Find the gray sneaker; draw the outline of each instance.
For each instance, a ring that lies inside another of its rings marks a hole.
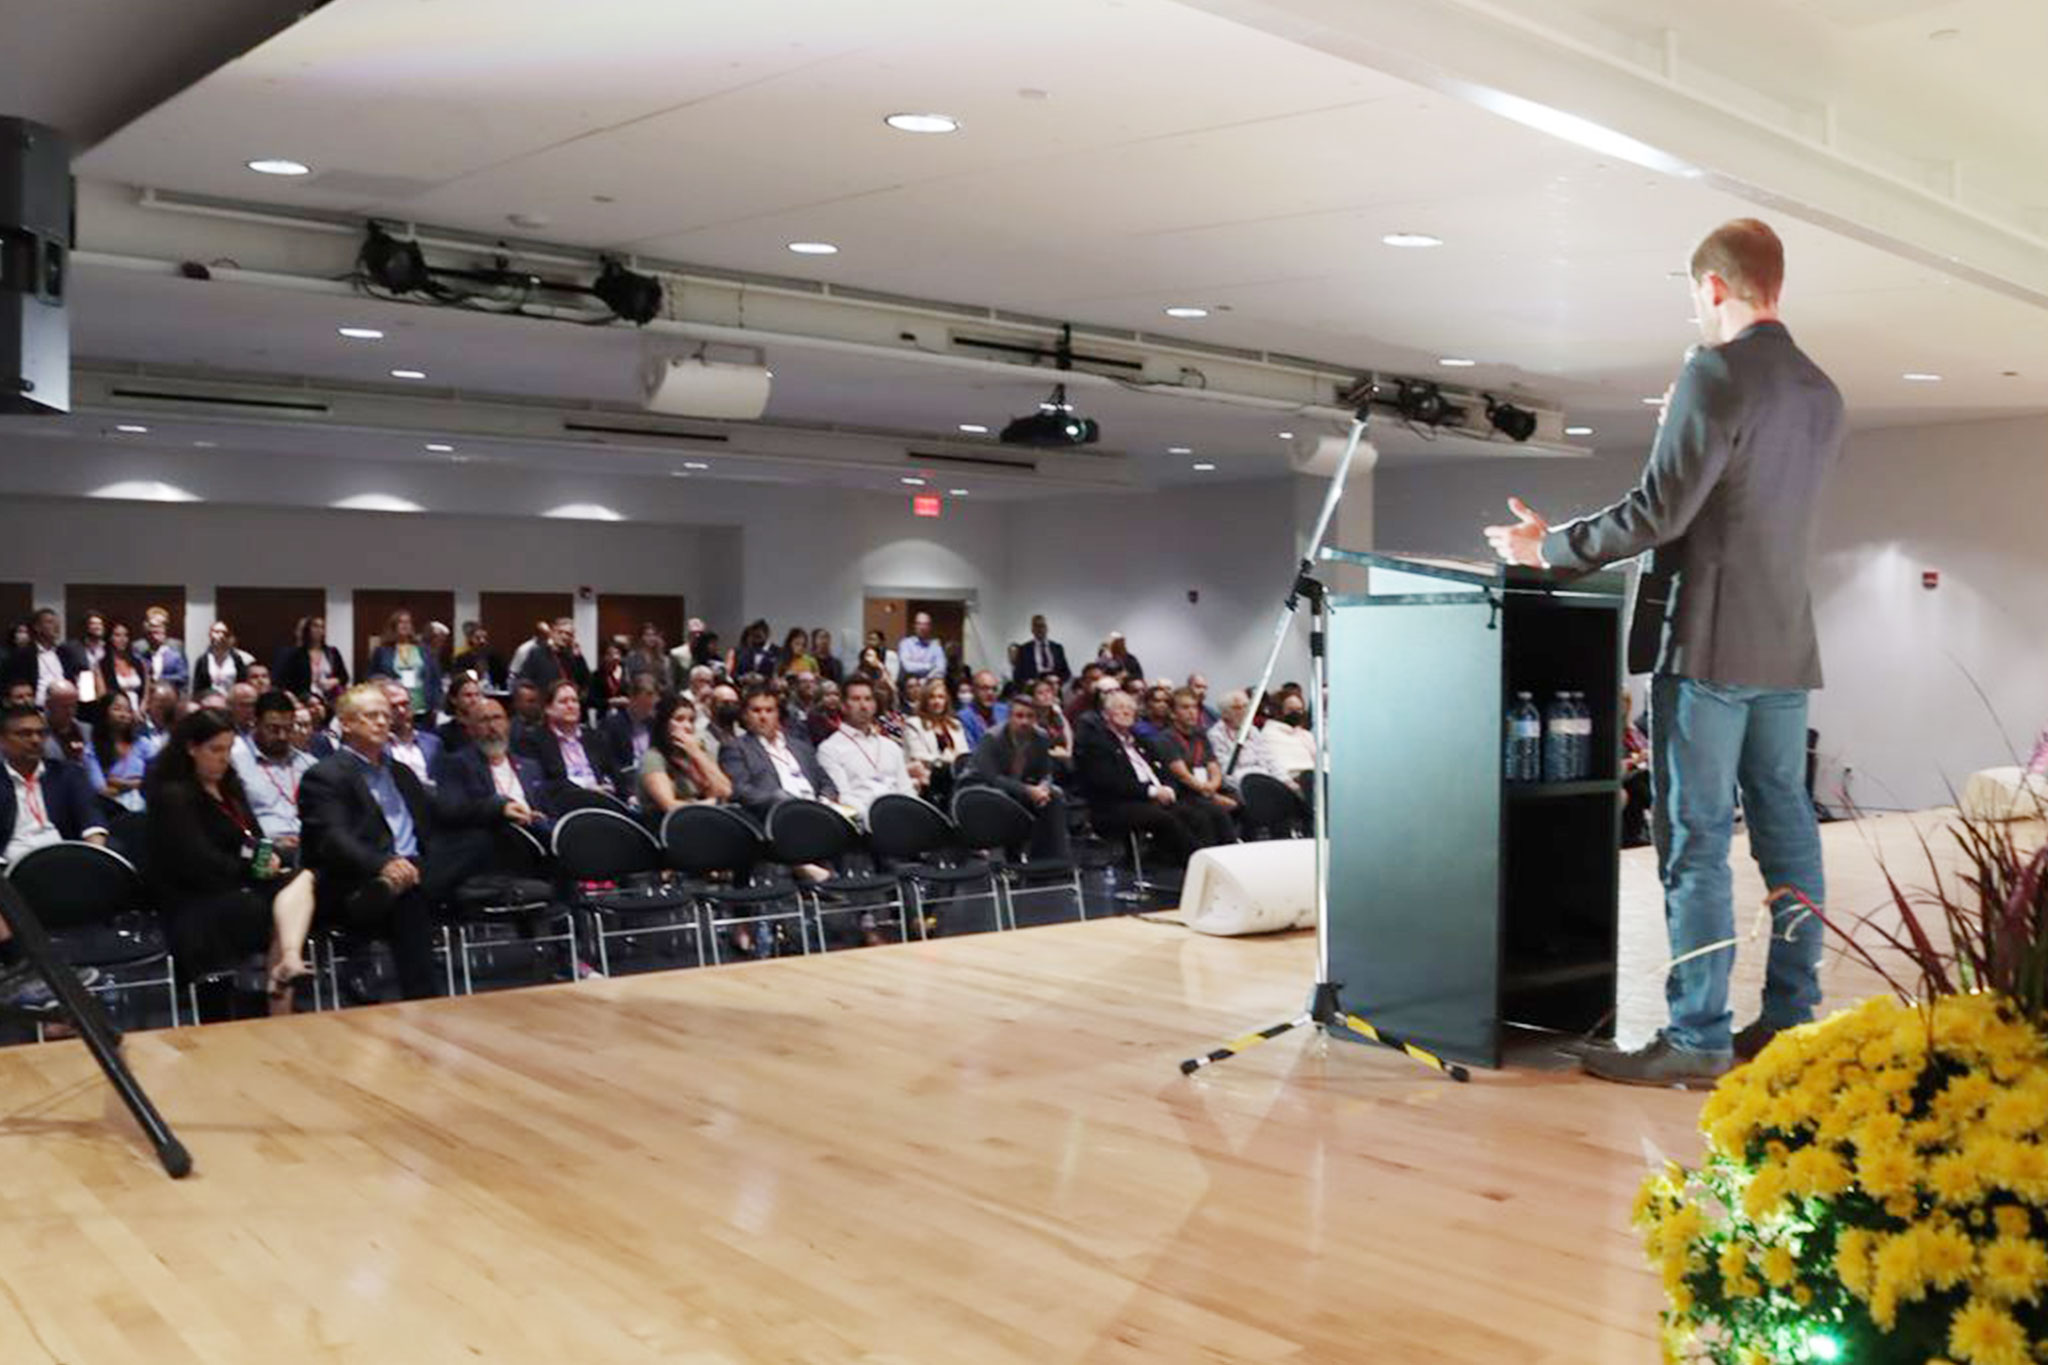
[[[1589,1052],[1580,1059],[1583,1072],[1604,1080],[1625,1084],[1687,1089],[1711,1089],[1733,1065],[1732,1051],[1700,1051],[1677,1047],[1661,1031],[1649,1045],[1634,1051]]]
[[[34,1015],[48,1014],[57,1011],[59,1003],[55,995],[28,962],[20,961],[0,972],[0,1011]],[[72,968],[81,985],[89,990],[99,982],[101,974],[96,967],[84,966]]]

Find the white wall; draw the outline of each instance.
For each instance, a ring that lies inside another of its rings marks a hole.
[[[1868,809],[1921,808],[1945,803],[1970,772],[2024,758],[2048,711],[2048,418],[1889,429],[1853,435],[1827,496],[1813,581],[1827,686],[1813,698],[1813,725],[1821,731],[1828,801],[1838,801],[1839,773],[1847,768],[1849,797]],[[1381,547],[1482,554],[1478,527],[1502,517],[1505,497],[1516,492],[1555,520],[1590,511],[1625,493],[1638,476],[1643,451],[1624,449],[1589,461],[1491,460],[1381,470],[1377,483],[1377,534]],[[1920,586],[1923,569],[1939,570],[1941,587],[1929,593]]]

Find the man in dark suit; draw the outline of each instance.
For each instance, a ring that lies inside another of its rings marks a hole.
[[[536,815],[529,805],[494,794],[478,800],[428,792],[409,768],[386,757],[393,711],[382,687],[366,683],[344,693],[337,708],[344,740],[341,748],[306,772],[301,782],[302,864],[315,872],[319,920],[391,940],[401,992],[408,999],[436,994],[433,933],[440,909],[455,886],[487,865],[487,845],[446,838],[451,831],[488,827],[501,820],[530,824]]]
[[[1031,617],[1031,636],[1017,646],[1013,670],[1013,679],[1021,688],[1042,675],[1057,678],[1062,686],[1072,677],[1063,645],[1048,638],[1047,620],[1042,614]]]
[[[1776,312],[1784,259],[1777,235],[1761,221],[1739,218],[1716,229],[1696,248],[1689,271],[1705,346],[1693,349],[1675,383],[1640,485],[1606,510],[1555,528],[1516,498],[1517,524],[1487,529],[1501,558],[1530,567],[1588,570],[1654,550],[1654,565],[1641,584],[1629,651],[1631,669],[1651,668],[1653,812],[1673,958],[1668,988],[1670,1025],[1644,1050],[1587,1054],[1583,1065],[1594,1076],[1637,1084],[1710,1086],[1740,1057],[1754,1056],[1777,1032],[1814,1017],[1823,926],[1804,903],[1825,907],[1821,846],[1805,779],[1807,694],[1823,682],[1807,577],[1822,489],[1841,452],[1843,403],[1833,383],[1794,343]],[[1728,995],[1734,925],[1728,856],[1738,784],[1755,857],[1776,901],[1762,1013],[1732,1037]]]
[[[29,645],[8,657],[4,676],[0,683],[28,682],[34,685],[36,704],[43,704],[50,684],[56,682],[74,683],[90,666],[84,649],[73,642],[62,639],[59,619],[54,609],[42,608],[33,615],[30,624],[32,638]]]
[[[598,730],[582,724],[581,688],[569,679],[558,679],[550,688],[542,724],[524,729],[524,754],[536,762],[544,778],[543,800],[552,810],[561,808],[565,792],[571,788],[598,791],[625,799],[634,789],[629,785],[621,792],[620,775],[611,758],[611,749]]]
[[[46,758],[47,721],[32,705],[10,705],[0,712],[0,754],[8,770],[8,780],[0,789],[0,857],[11,863],[38,847],[68,840],[105,843],[106,830],[99,803],[82,769],[73,763]]]
[[[967,777],[968,784],[994,787],[1020,802],[1035,817],[1029,855],[1034,859],[1066,859],[1071,854],[1065,799],[1055,783],[1056,772],[1049,739],[1039,727],[1035,703],[1027,696],[1014,697],[1003,725],[987,732],[974,748]]]
[[[731,741],[720,745],[718,756],[720,766],[734,784],[733,801],[764,820],[771,806],[789,797],[838,801],[838,790],[819,762],[808,738],[784,727],[780,700],[771,686],[762,682],[749,688],[744,705],[744,729]]]
[[[1077,730],[1075,765],[1096,829],[1118,838],[1130,831],[1153,834],[1171,862],[1183,864],[1204,842],[1203,832],[1177,808],[1178,799],[1159,754],[1135,733],[1137,702],[1129,693],[1119,690],[1106,695],[1099,722]]]
[[[496,796],[528,806],[540,812],[551,812],[547,799],[548,788],[542,768],[534,759],[511,751],[508,720],[502,704],[496,698],[482,697],[471,705],[464,721],[468,742],[458,749],[442,751],[435,774],[436,785],[448,796],[462,801],[477,802]],[[545,840],[550,822],[543,815],[530,828]]]
[[[651,722],[660,699],[662,684],[655,674],[643,671],[630,674],[627,704],[622,708],[615,708],[604,718],[600,728],[614,774],[638,774],[643,757],[651,742]]]

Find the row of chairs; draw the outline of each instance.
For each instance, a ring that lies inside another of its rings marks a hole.
[[[438,938],[449,994],[474,992],[476,955],[513,943],[539,953],[561,947],[572,976],[587,945],[608,976],[619,941],[686,937],[699,964],[722,962],[728,931],[746,928],[760,938],[791,932],[803,953],[829,948],[828,924],[856,915],[866,924],[892,926],[900,940],[929,934],[933,916],[948,906],[983,901],[992,906],[992,928],[1016,928],[1019,899],[1070,895],[1077,917],[1088,918],[1078,863],[1028,858],[1032,814],[1002,791],[971,787],[956,792],[950,816],[920,798],[891,795],[873,804],[865,837],[839,811],[814,801],[782,801],[763,826],[732,807],[690,806],[668,813],[657,834],[611,803],[593,801],[557,819],[548,848],[523,828],[503,827],[492,872],[458,886]],[[198,1017],[198,989],[234,973],[180,974],[135,863],[115,849],[67,842],[35,851],[5,870],[71,962],[100,968],[102,995],[162,988],[172,1025]],[[338,1007],[351,947],[337,934],[321,933],[309,944],[314,1008]]]

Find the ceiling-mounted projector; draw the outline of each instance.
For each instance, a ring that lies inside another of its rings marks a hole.
[[[657,357],[650,358],[643,369],[643,405],[648,411],[675,416],[731,420],[753,420],[762,417],[769,397],[772,375],[765,365],[714,361],[696,357]]]
[[[1012,420],[1000,433],[1000,443],[1043,448],[1061,448],[1095,443],[1100,438],[1100,428],[1094,420],[1078,416],[1068,400],[1065,385],[1055,387],[1050,397],[1040,403],[1035,413]]]

